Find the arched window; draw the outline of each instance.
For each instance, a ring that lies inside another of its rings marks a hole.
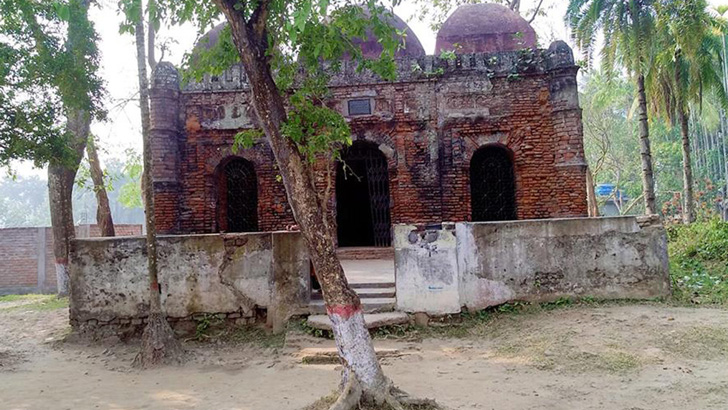
[[[362,141],[358,141],[342,152],[342,162],[338,163],[336,186],[338,239],[339,247],[364,247],[368,246],[385,247],[391,246],[391,226],[389,180],[387,162],[386,158],[375,144]]]
[[[218,200],[218,223],[221,231],[230,232],[258,232],[258,200],[257,179],[254,167],[252,163],[242,158],[235,158],[226,163],[221,170]]]
[[[470,167],[470,177],[472,212],[472,222],[500,221],[513,220],[517,219],[516,213],[515,190],[515,179],[513,165],[510,153],[505,147],[490,145],[478,149],[473,156]]]

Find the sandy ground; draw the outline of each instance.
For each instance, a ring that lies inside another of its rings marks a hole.
[[[399,350],[400,356],[383,359],[384,370],[399,386],[415,395],[434,398],[451,409],[616,409],[620,410],[677,409],[728,409],[728,310],[678,308],[656,305],[576,307],[537,313],[499,316],[494,322],[473,329],[462,339],[407,341],[377,340],[377,346]],[[66,309],[40,312],[19,307],[4,310],[0,305],[0,409],[116,410],[147,409],[259,410],[298,409],[331,392],[338,382],[336,365],[303,365],[295,358],[299,347],[326,347],[332,343],[301,336],[292,337],[287,347],[279,350],[250,345],[190,345],[192,360],[183,367],[140,372],[129,367],[137,347],[119,343],[94,346],[78,342],[59,342],[68,333]]]

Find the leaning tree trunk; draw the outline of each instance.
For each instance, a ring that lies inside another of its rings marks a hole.
[[[649,136],[649,127],[648,120],[647,101],[645,87],[645,78],[643,74],[639,74],[637,78],[639,110],[639,128],[640,148],[642,168],[643,193],[645,202],[646,214],[651,215],[657,214],[655,191],[654,177],[651,152]]]
[[[69,294],[69,261],[70,243],[75,237],[75,229],[72,204],[72,197],[75,178],[81,161],[90,130],[90,117],[86,112],[78,110],[71,110],[67,116],[67,129],[69,137],[68,145],[72,152],[73,158],[64,162],[53,161],[49,164],[48,171],[49,202],[53,237],[53,246],[58,295],[65,296]]]
[[[97,200],[97,213],[96,218],[100,231],[102,237],[115,237],[115,231],[108,197],[104,181],[104,177],[100,162],[93,138],[89,138],[86,149],[88,156],[91,177],[94,185],[94,190]]]
[[[225,15],[231,27],[234,42],[240,56],[252,90],[253,104],[261,127],[268,140],[276,159],[288,199],[301,232],[307,244],[316,275],[321,285],[326,306],[343,366],[342,385],[346,387],[339,401],[333,408],[338,409],[351,409],[360,401],[379,403],[396,402],[390,380],[385,376],[378,362],[370,335],[365,326],[364,317],[359,298],[349,285],[337,256],[333,238],[321,210],[325,208],[321,197],[317,193],[310,164],[292,141],[281,133],[281,127],[287,118],[283,99],[274,81],[267,57],[266,2],[262,2],[250,22],[246,22],[240,11],[236,9],[234,0],[214,0]]]
[[[678,104],[678,119],[680,123],[682,140],[683,172],[684,185],[683,196],[684,194],[683,221],[686,225],[695,221],[695,212],[694,189],[693,173],[691,161],[691,151],[689,133],[688,117],[682,104]]]
[[[148,322],[143,333],[141,351],[134,360],[136,366],[147,368],[162,364],[170,364],[179,363],[183,356],[183,349],[166,319],[161,302],[161,289],[158,278],[158,258],[154,206],[152,168],[152,159],[150,133],[150,119],[149,94],[146,64],[143,13],[141,13],[135,29],[140,101],[143,143],[143,191],[146,229],[146,239],[149,285],[149,311]]]

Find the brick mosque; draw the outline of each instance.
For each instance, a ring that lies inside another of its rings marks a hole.
[[[343,163],[317,163],[320,187],[333,187],[331,211],[336,213],[339,247],[391,247],[392,224],[436,224],[445,221],[495,221],[578,217],[587,216],[586,179],[581,112],[577,89],[577,67],[568,44],[558,41],[546,49],[538,47],[535,31],[521,16],[495,3],[460,6],[444,24],[437,35],[437,55],[427,55],[416,36],[401,19],[395,17],[393,25],[407,32],[406,46],[397,53],[398,76],[396,82],[385,81],[343,60],[341,71],[331,75],[329,105],[339,111],[351,126],[353,145],[342,150]],[[232,152],[233,138],[239,131],[255,128],[256,121],[244,72],[238,64],[218,76],[208,75],[202,81],[181,85],[179,73],[171,64],[162,63],[153,74],[151,97],[156,220],[160,234],[179,234],[284,230],[295,222],[278,175],[273,154],[264,138],[248,149]],[[360,41],[365,56],[377,57],[381,50],[374,38]],[[210,31],[197,47],[208,47],[218,41],[223,25]],[[454,57],[439,53],[444,50],[456,52]]]

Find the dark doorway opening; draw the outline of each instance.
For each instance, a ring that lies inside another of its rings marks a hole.
[[[220,189],[218,201],[218,221],[221,231],[230,232],[258,232],[258,200],[257,179],[253,163],[241,158],[236,158],[225,164],[221,173]]]
[[[389,178],[386,158],[376,145],[362,141],[358,141],[342,152],[342,162],[338,163],[336,186],[338,241],[340,247],[391,247],[391,228]]]
[[[513,165],[510,152],[506,148],[499,146],[486,146],[477,150],[472,159],[470,167],[470,176],[472,211],[472,218],[474,222],[517,220],[515,194],[515,179]]]

